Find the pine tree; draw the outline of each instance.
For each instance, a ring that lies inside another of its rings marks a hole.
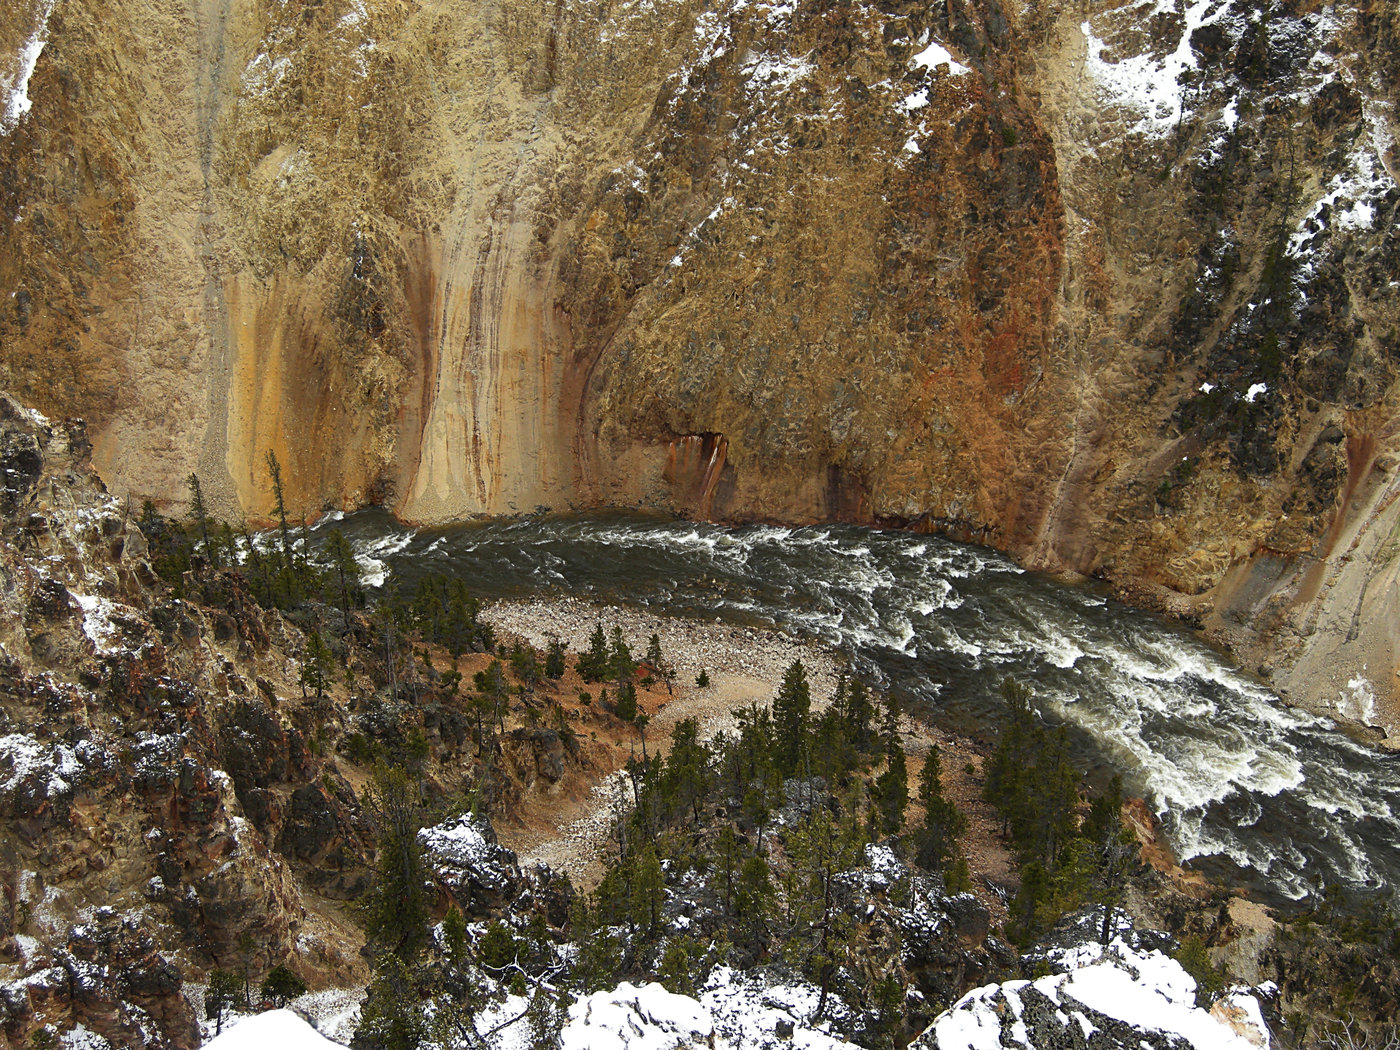
[[[360,602],[360,574],[352,546],[339,529],[332,529],[326,537],[325,553],[336,582],[336,597],[343,619],[345,632],[350,629],[349,611]]]
[[[734,890],[734,912],[740,923],[743,943],[754,956],[758,956],[767,946],[770,910],[774,893],[769,865],[761,854],[754,854],[747,857],[740,867]]]
[[[613,627],[612,642],[608,658],[610,675],[619,682],[633,678],[636,672],[636,663],[624,638],[621,627]]]
[[[243,979],[234,971],[216,967],[210,972],[208,988],[205,997],[205,1006],[206,1018],[214,1020],[216,1027],[216,1036],[221,1032],[225,1012],[233,1007],[242,997]]]
[[[1049,878],[1043,865],[1038,861],[1032,861],[1023,867],[1021,874],[1021,886],[1009,910],[1008,937],[1015,943],[1025,945],[1033,940],[1038,929],[1037,914],[1041,902],[1049,890]]]
[[[934,746],[929,752],[920,781],[919,798],[925,812],[924,821],[916,836],[916,862],[925,869],[936,872],[943,872],[956,852],[956,840],[966,829],[966,819],[943,794],[940,781],[941,761],[938,749]]]
[[[417,1050],[428,1033],[427,1023],[410,969],[400,958],[392,955],[379,961],[366,992],[353,1042],[355,1046],[371,1047],[375,1050]]]
[[[869,754],[876,750],[873,723],[875,712],[868,689],[860,679],[854,679],[849,684],[845,697],[844,714],[848,729],[848,736],[856,750],[865,754]]]
[[[363,797],[377,827],[377,854],[374,877],[364,898],[364,912],[367,937],[377,950],[410,964],[428,939],[428,902],[424,888],[427,872],[417,835],[422,823],[422,812],[415,787],[402,767],[387,767],[378,765]]]
[[[665,662],[658,633],[654,633],[650,636],[645,656],[645,661],[650,667],[654,674],[661,677],[665,677]]]
[[[563,677],[566,669],[566,644],[558,638],[551,639],[547,648],[544,671],[545,677],[555,681]]]
[[[663,872],[655,848],[648,844],[635,855],[635,872],[633,880],[633,921],[637,926],[646,928],[648,936],[655,936],[659,928],[662,904],[665,896]]]
[[[701,817],[700,804],[708,792],[710,784],[709,750],[699,740],[698,719],[691,718],[680,721],[673,727],[670,753],[661,774],[660,791],[664,815],[668,821],[690,819],[698,827]]]
[[[281,465],[274,451],[270,449],[266,451],[266,463],[273,487],[276,514],[278,519],[281,550],[284,567],[289,574],[293,571],[293,555],[285,499],[284,486]]]
[[[503,730],[504,707],[509,694],[509,690],[501,662],[494,658],[485,670],[476,672],[473,677],[474,686],[481,701],[481,707],[478,711],[478,721],[480,730],[480,715],[483,710],[490,714],[493,722]]]
[[[450,962],[457,963],[465,959],[467,947],[465,918],[460,908],[454,905],[449,906],[442,927],[442,937],[444,952]]]
[[[783,776],[792,776],[801,770],[807,740],[811,698],[804,666],[797,659],[788,668],[772,706],[776,766]]]
[[[531,647],[517,642],[512,649],[510,658],[512,671],[517,679],[526,689],[532,693],[541,676],[542,669],[535,650]]]
[[[594,682],[602,680],[609,676],[610,653],[602,624],[598,622],[590,636],[589,647],[577,660],[577,669],[585,681]]]
[[[637,718],[638,709],[635,685],[629,680],[623,680],[618,687],[615,708],[616,716],[626,722],[632,722]]]
[[[187,477],[187,485],[190,491],[189,513],[190,517],[202,539],[205,559],[212,567],[218,567],[219,563],[217,552],[211,542],[207,510],[198,476],[192,472]]]
[[[883,834],[896,834],[903,825],[903,814],[908,802],[908,781],[906,757],[896,734],[890,741],[887,751],[887,767],[876,780],[874,795],[879,814],[880,829]]]
[[[307,990],[306,982],[286,966],[279,964],[271,969],[260,985],[260,992],[264,999],[270,1001],[276,1009],[283,1007],[291,1000],[303,995]]]
[[[313,628],[309,633],[300,671],[300,682],[304,698],[307,688],[313,689],[318,699],[322,698],[325,689],[331,681],[334,656],[317,629]]]

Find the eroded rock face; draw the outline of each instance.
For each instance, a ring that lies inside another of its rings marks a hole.
[[[286,630],[279,619],[251,606],[217,649],[218,628],[203,606],[160,594],[140,530],[89,470],[82,424],[53,424],[0,394],[0,447],[31,449],[36,458],[0,516],[0,971],[0,1044],[29,1045],[32,1035],[87,1031],[114,1047],[195,1047],[200,1035],[183,988],[215,966],[244,965],[256,973],[287,959],[311,981],[356,978],[361,936],[308,905],[306,889],[349,897],[368,869],[368,840],[353,790],[309,755],[299,729],[280,720],[248,683],[286,663],[285,654],[268,637]],[[293,784],[328,793],[322,810],[307,807]]]
[[[193,0],[185,6],[33,2],[0,18],[0,101],[13,102],[34,41],[44,42],[22,87],[32,106],[0,129],[0,378],[52,414],[90,420],[95,461],[115,491],[180,503],[190,470],[225,515],[268,513],[267,449],[281,458],[295,512],[381,500],[415,521],[604,504],[647,506],[710,517],[910,523],[984,539],[1039,567],[1105,574],[1132,599],[1191,615],[1296,691],[1376,720],[1395,691],[1390,538],[1397,524],[1393,371],[1397,351],[1396,12],[1387,5],[1206,2],[1167,7],[968,4],[591,0],[397,3],[339,0],[304,8],[258,0]],[[24,450],[5,449],[2,464],[23,487]]]

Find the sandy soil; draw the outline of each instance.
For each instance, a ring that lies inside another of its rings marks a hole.
[[[636,610],[565,599],[553,601],[510,601],[493,604],[481,614],[502,636],[517,637],[541,648],[557,636],[574,652],[587,647],[588,636],[600,621],[608,633],[619,625],[637,657],[643,654],[650,634],[658,634],[664,656],[678,672],[670,696],[662,686],[643,693],[640,705],[654,716],[647,731],[647,748],[664,753],[674,725],[683,718],[697,718],[705,740],[733,727],[735,709],[770,701],[792,660],[802,659],[811,685],[814,710],[830,703],[842,665],[837,653],[772,632],[659,616]],[[534,807],[522,825],[498,827],[501,841],[519,854],[522,864],[541,862],[568,873],[577,886],[590,889],[601,878],[613,816],[630,805],[630,787],[622,767],[629,753],[640,750],[640,741],[619,737],[611,748],[594,748],[593,755],[611,756],[590,791],[577,797],[552,799],[546,807]],[[968,818],[969,830],[961,843],[972,877],[973,889],[999,923],[1006,915],[1004,895],[1016,882],[1013,860],[1000,834],[1000,821],[992,807],[980,799],[983,754],[973,742],[904,716],[900,722],[910,767],[910,794],[914,796],[930,746],[941,749],[943,790]],[[712,684],[701,690],[694,680],[703,667]],[[917,801],[907,811],[911,823],[922,819]]]
[[[806,669],[815,708],[825,707],[833,694],[841,666],[834,653],[772,632],[658,616],[623,607],[597,605],[572,599],[503,601],[487,607],[481,616],[503,636],[519,638],[541,648],[554,638],[564,640],[571,653],[587,648],[589,636],[599,621],[610,636],[613,626],[621,627],[635,657],[643,656],[651,634],[658,634],[664,657],[677,674],[669,694],[663,685],[640,693],[639,705],[651,715],[646,747],[664,754],[675,724],[682,719],[697,718],[703,740],[734,727],[734,710],[771,700],[788,666],[799,658]],[[600,741],[618,746],[591,750],[603,762],[599,780],[585,797],[551,799],[548,808],[534,807],[521,825],[497,828],[502,842],[519,853],[522,864],[541,862],[568,873],[577,886],[591,888],[600,877],[614,812],[628,804],[627,777],[620,770],[631,753],[640,752],[641,739],[627,729],[621,737]],[[694,682],[703,668],[711,683],[702,689]]]

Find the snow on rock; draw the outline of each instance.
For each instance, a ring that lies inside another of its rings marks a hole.
[[[97,655],[113,655],[127,648],[125,633],[128,629],[139,635],[141,619],[140,613],[130,607],[97,595],[88,595],[70,589],[69,593],[83,610],[83,631],[91,643]]]
[[[438,825],[421,830],[418,837],[437,879],[453,890],[469,889],[492,894],[502,894],[521,878],[514,852],[496,843],[488,824],[473,814],[463,814]]]
[[[1115,62],[1106,58],[1104,53],[1113,49],[1095,34],[1090,21],[1082,22],[1081,30],[1087,41],[1087,70],[1105,97],[1140,117],[1128,130],[1152,138],[1165,137],[1180,123],[1184,114],[1184,87],[1181,81],[1183,75],[1198,68],[1191,46],[1191,37],[1196,30],[1217,21],[1226,13],[1228,6],[1218,0],[1196,0],[1184,9],[1180,34],[1172,51],[1160,56],[1150,53],[1123,56]],[[1134,8],[1136,24],[1146,24],[1164,8],[1158,4],[1138,15],[1139,8]]]
[[[82,767],[73,749],[65,744],[44,745],[32,735],[13,733],[0,738],[0,794],[9,795],[28,785],[32,794],[50,798],[69,792],[82,771]]]
[[[1032,981],[1018,980],[972,990],[936,1020],[914,1045],[925,1050],[999,1050],[1003,1047],[1086,1047],[1092,1034],[1096,1048],[1186,1044],[1199,1050],[1256,1050],[1270,1041],[1257,1000],[1245,990],[1230,994],[1228,1011],[1208,1012],[1195,1005],[1196,982],[1176,961],[1158,951],[1133,948],[1119,938],[1106,948],[1092,943],[1059,953],[1071,969]]]
[[[283,1009],[270,1011],[240,1019],[231,1027],[226,1026],[223,1033],[204,1044],[204,1050],[343,1050],[343,1045],[327,1039],[301,1017],[290,1010]]]
[[[1362,672],[1347,681],[1346,688],[1341,694],[1338,708],[1343,714],[1369,725],[1375,719],[1376,697],[1374,689],[1370,681],[1365,675],[1366,669],[1363,665]]]
[[[715,1025],[708,1012],[695,999],[669,992],[659,984],[634,985],[624,982],[615,989],[596,993],[576,1000],[569,1009],[569,1020],[560,1034],[563,1050],[667,1050],[710,1043]]]
[[[720,966],[713,970],[700,996],[700,1002],[714,1020],[717,1046],[737,1050],[755,1050],[790,1046],[812,1050],[847,1050],[854,1045],[825,1032],[825,1021],[813,1026],[810,1020],[816,1016],[821,997],[818,989],[810,985],[775,982],[761,973],[743,972]],[[844,1006],[832,997],[825,1004],[828,1015],[844,1011]]]
[[[698,999],[671,993],[658,984],[633,985],[625,982],[614,989],[579,998],[569,1008],[569,1019],[561,1034],[562,1050],[677,1050],[681,1048],[704,1047],[720,1050],[775,1050],[792,1046],[804,1050],[854,1050],[853,1045],[809,1024],[821,998],[817,989],[808,986],[773,983],[763,976],[718,966]]]
[[[914,65],[928,69],[932,71],[941,66],[946,66],[950,75],[958,76],[970,73],[970,68],[956,61],[948,50],[936,41],[932,41],[918,54],[913,57],[912,61]]]
[[[17,67],[14,79],[10,84],[0,83],[0,91],[4,97],[4,105],[0,112],[0,135],[6,135],[13,131],[21,119],[32,107],[32,101],[28,94],[28,86],[46,42],[45,35],[55,0],[46,0],[41,10],[37,25],[30,37],[26,40],[17,57]]]

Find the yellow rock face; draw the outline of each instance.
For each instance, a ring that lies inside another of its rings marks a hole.
[[[143,0],[25,0],[0,13],[0,380],[47,413],[88,418],[99,468],[115,492],[179,507],[191,471],[222,515],[258,517],[270,511],[266,452],[282,461],[295,513],[381,501],[412,521],[614,504],[711,517],[899,522],[987,540],[1040,567],[1106,574],[1142,600],[1188,612],[1259,651],[1372,603],[1396,544],[1371,537],[1394,501],[1394,369],[1400,320],[1395,175],[1396,14],[1383,6],[1251,8],[1040,4],[696,0],[191,0],[180,7]],[[1379,696],[1393,691],[1392,629],[1373,629],[1367,661]]]

